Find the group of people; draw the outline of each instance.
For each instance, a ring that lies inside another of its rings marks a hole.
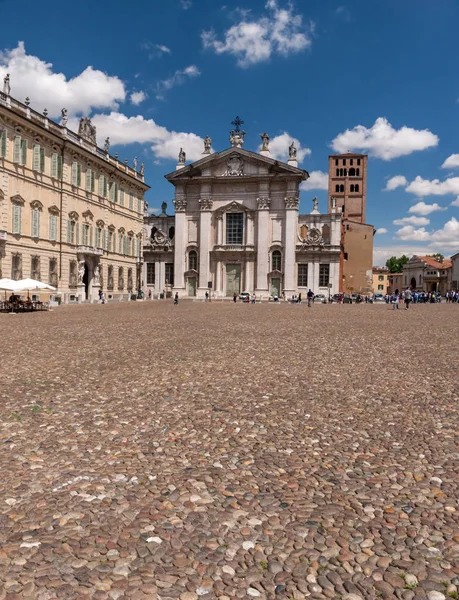
[[[398,308],[399,301],[405,302],[405,308],[407,308],[411,302],[416,303],[440,303],[442,299],[440,292],[419,292],[413,291],[409,288],[406,290],[401,292],[401,294],[397,288],[392,294],[386,294],[385,299],[387,304],[391,303],[394,309]],[[459,302],[459,293],[452,291],[447,293],[446,298],[446,302]]]

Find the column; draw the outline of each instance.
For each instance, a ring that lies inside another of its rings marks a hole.
[[[199,200],[200,210],[199,251],[199,280],[198,297],[204,297],[205,293],[208,289],[208,282],[211,281],[210,272],[210,242],[212,209],[213,201],[208,197],[204,197]]]
[[[186,224],[186,213],[187,201],[184,195],[176,193],[176,197],[174,201],[175,211],[175,233],[174,240],[175,244],[174,259],[174,287],[173,292],[177,291],[183,293],[185,289],[184,273],[185,271],[185,241],[187,233]],[[165,266],[163,262],[161,265],[163,271],[165,270]],[[158,290],[162,292],[162,287]]]
[[[311,286],[312,291],[316,294],[319,293],[319,264],[318,259],[314,259],[313,268],[313,285],[314,287]]]
[[[222,264],[220,260],[218,260],[216,264],[216,276],[215,291],[215,295],[218,297],[223,295],[222,292],[221,286],[222,280],[221,274],[222,268]]]
[[[216,216],[217,220],[217,245],[220,245],[219,246],[223,245],[223,214],[221,213]]]
[[[266,197],[257,198],[258,215],[257,222],[257,255],[256,278],[256,287],[255,294],[267,296],[268,292],[267,274],[269,270],[269,247],[268,243],[269,227],[269,217],[270,199]]]
[[[254,217],[252,213],[247,213],[246,224],[247,222],[247,242],[246,240],[247,245],[252,245],[253,247],[254,241]]]
[[[298,217],[298,211],[299,201],[298,196],[289,196],[284,199],[285,205],[285,221],[284,244],[284,287],[286,296],[292,295],[295,291],[295,277],[296,255],[296,245]]]

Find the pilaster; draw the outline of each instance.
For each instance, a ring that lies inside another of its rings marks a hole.
[[[257,207],[258,211],[257,218],[257,259],[256,282],[256,287],[255,294],[264,296],[268,294],[268,285],[267,274],[269,270],[269,258],[268,254],[269,250],[268,242],[269,222],[269,212],[271,201],[269,197],[259,197],[257,200]]]
[[[211,281],[210,272],[210,241],[212,208],[213,202],[211,198],[207,196],[199,199],[200,212],[199,249],[199,283],[198,296],[203,297],[208,289],[208,282]]]
[[[291,195],[284,198],[285,210],[285,221],[284,244],[284,288],[286,296],[294,293],[296,288],[295,283],[296,248],[296,239],[298,219],[298,215],[299,199],[297,195]]]
[[[185,288],[184,274],[185,270],[185,236],[187,232],[186,223],[186,215],[187,201],[186,197],[181,191],[177,190],[175,199],[173,202],[175,209],[175,241],[174,264],[174,291],[183,292]],[[159,287],[160,291],[162,291],[163,287]],[[164,272],[165,267],[162,265]]]

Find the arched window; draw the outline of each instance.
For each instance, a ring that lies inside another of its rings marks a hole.
[[[336,169],[336,177],[339,177],[339,169]]]
[[[175,233],[175,227],[173,226],[172,225],[169,229],[169,239],[173,240]]]
[[[351,157],[350,162],[351,167],[353,164],[353,160]]]
[[[350,168],[349,171],[349,176],[355,176],[356,171],[355,168]]]
[[[276,250],[272,252],[272,271],[281,271],[281,252],[278,250]]]
[[[189,265],[188,266],[189,270],[193,270],[197,271],[197,253],[195,250],[191,250],[189,253],[188,261]]]
[[[344,184],[340,185],[340,190],[339,190],[342,194],[344,191],[344,185],[342,185]]]
[[[338,183],[335,187],[335,192],[339,192],[340,191],[340,187]]]
[[[340,176],[342,177],[344,174],[344,169],[341,168],[339,171],[340,171]]]
[[[338,159],[335,159],[335,165],[338,166]]]
[[[355,190],[353,189],[355,188],[354,184],[351,184],[350,187],[350,191],[352,194]]]
[[[355,184],[355,192],[359,192],[359,184]]]
[[[360,170],[358,167],[356,170],[356,176],[360,176]]]
[[[344,169],[344,176],[347,176],[347,169]]]

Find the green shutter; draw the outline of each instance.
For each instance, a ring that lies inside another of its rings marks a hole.
[[[40,147],[38,144],[34,144],[33,147],[33,154],[32,169],[35,171],[39,171],[40,165]]]
[[[124,189],[122,188],[120,188],[120,193],[119,198],[120,202],[120,206],[123,206],[124,208]]]
[[[91,171],[91,192],[94,192],[95,188],[95,175],[94,171]]]
[[[128,253],[128,239],[125,235],[123,238],[123,251],[124,255],[127,255]]]
[[[72,240],[71,237],[71,220],[67,220],[67,243],[69,243],[70,244]]]
[[[50,231],[49,234],[49,238],[52,242],[57,240],[57,216],[51,214],[49,218],[49,227]]]
[[[106,178],[104,176],[103,185],[103,196],[106,197],[107,197],[107,186],[108,182]]]
[[[79,245],[79,224],[77,221],[75,224],[75,244],[78,245]]]
[[[71,184],[75,186],[77,185],[77,163],[75,162],[72,163],[71,172]]]
[[[130,192],[129,197],[129,209],[132,210],[133,208],[133,196],[132,192]]]
[[[116,183],[114,183],[114,202],[117,203],[118,201],[118,184]]]
[[[100,247],[100,229],[97,227],[95,231],[95,247]]]
[[[89,226],[89,245],[92,246],[93,244],[93,227],[91,226]]]
[[[39,228],[40,212],[36,209],[35,208],[32,212],[32,237],[37,238],[39,237]]]
[[[45,150],[44,148],[40,148],[40,172],[43,173],[45,172]]]
[[[87,192],[90,192],[91,190],[91,169],[89,168],[86,169],[85,184],[85,188]]]
[[[57,153],[52,153],[51,158],[51,177],[56,178],[57,178],[58,174],[58,157]]]
[[[17,164],[21,163],[20,162],[21,154],[21,137],[19,136],[15,136],[14,140],[13,153],[13,162]]]
[[[13,207],[13,225],[12,223],[13,234],[20,234],[21,230],[21,206],[14,204]]]
[[[0,153],[2,157],[6,157],[7,153],[7,132],[5,128],[1,133],[0,140]]]
[[[27,165],[27,140],[21,140],[21,163],[24,167],[25,166]]]
[[[98,180],[98,194],[101,198],[103,195],[103,189],[104,183],[103,185],[104,176],[101,174],[100,173]]]
[[[77,186],[80,187],[81,185],[81,164],[79,163],[77,163]]]
[[[108,236],[107,234],[107,230],[104,229],[103,232],[103,249],[106,250],[107,250],[107,240]]]
[[[63,176],[63,159],[62,155],[58,155],[58,174],[57,172],[58,179],[62,180]]]

